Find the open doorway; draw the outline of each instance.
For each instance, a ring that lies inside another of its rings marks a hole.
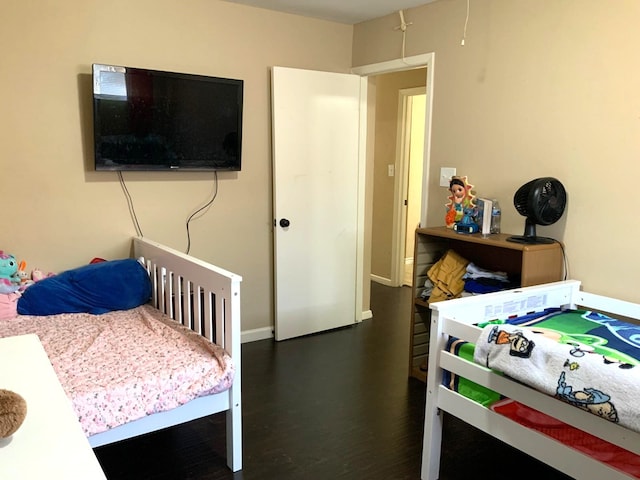
[[[395,287],[411,284],[414,232],[421,219],[423,193],[424,151],[426,113],[426,68],[382,74],[370,77],[369,82],[375,89],[375,108],[374,133],[372,194],[371,279],[376,282]]]
[[[415,229],[419,226],[421,209],[424,145],[424,132],[426,113],[426,87],[411,88],[401,90],[399,102],[398,143],[398,151],[397,162],[399,166],[399,174],[402,187],[398,189],[395,213],[399,224],[394,229],[397,240],[392,252],[392,281],[401,285],[412,286],[413,280],[413,269]]]
[[[371,120],[376,114],[371,114],[371,110],[375,111],[375,86],[368,88],[372,78],[389,73],[422,70],[423,84],[426,88],[426,95],[423,166],[420,213],[420,225],[427,225],[427,208],[429,177],[431,126],[433,95],[435,55],[433,52],[353,68],[351,73],[361,76],[362,92],[361,103],[367,107],[361,110],[361,124],[360,175],[361,185],[366,185],[359,193],[359,208],[358,251],[357,255],[358,271],[362,274],[357,277],[357,297],[362,299],[362,311],[361,320],[371,318],[372,314],[370,307],[372,270],[371,265],[373,259],[371,253],[372,236],[373,170],[373,140]],[[393,125],[397,125],[397,116]]]

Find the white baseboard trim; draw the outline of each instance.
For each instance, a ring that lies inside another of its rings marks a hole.
[[[382,284],[386,286],[393,286],[390,279],[371,274],[370,279],[375,282],[378,283]]]
[[[264,327],[261,328],[243,331],[241,333],[241,343],[247,343],[267,339],[274,337],[273,328],[271,327]]]
[[[241,343],[248,343],[268,339],[274,337],[273,327],[265,327],[261,328],[243,331],[241,333]],[[373,314],[371,310],[367,310],[362,312],[361,321],[373,318]]]

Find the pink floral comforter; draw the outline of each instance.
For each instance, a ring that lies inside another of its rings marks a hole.
[[[102,432],[153,413],[169,410],[200,396],[224,391],[231,386],[235,371],[231,358],[223,349],[185,328],[150,306],[144,305],[131,310],[112,312],[100,315],[82,314],[65,314],[50,316],[18,316],[10,320],[0,321],[0,337],[34,333],[38,335],[48,355],[62,385],[72,402],[86,436]]]

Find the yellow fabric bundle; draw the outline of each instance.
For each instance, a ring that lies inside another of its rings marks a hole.
[[[429,279],[433,285],[433,289],[428,301],[429,303],[456,298],[463,292],[465,283],[463,277],[466,272],[466,267],[470,262],[451,249],[446,252],[446,254],[431,267],[427,273]]]

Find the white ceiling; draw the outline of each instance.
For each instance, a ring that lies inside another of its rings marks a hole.
[[[354,24],[380,17],[402,10],[433,2],[434,0],[225,0],[227,1],[272,10],[343,23],[348,24]]]

